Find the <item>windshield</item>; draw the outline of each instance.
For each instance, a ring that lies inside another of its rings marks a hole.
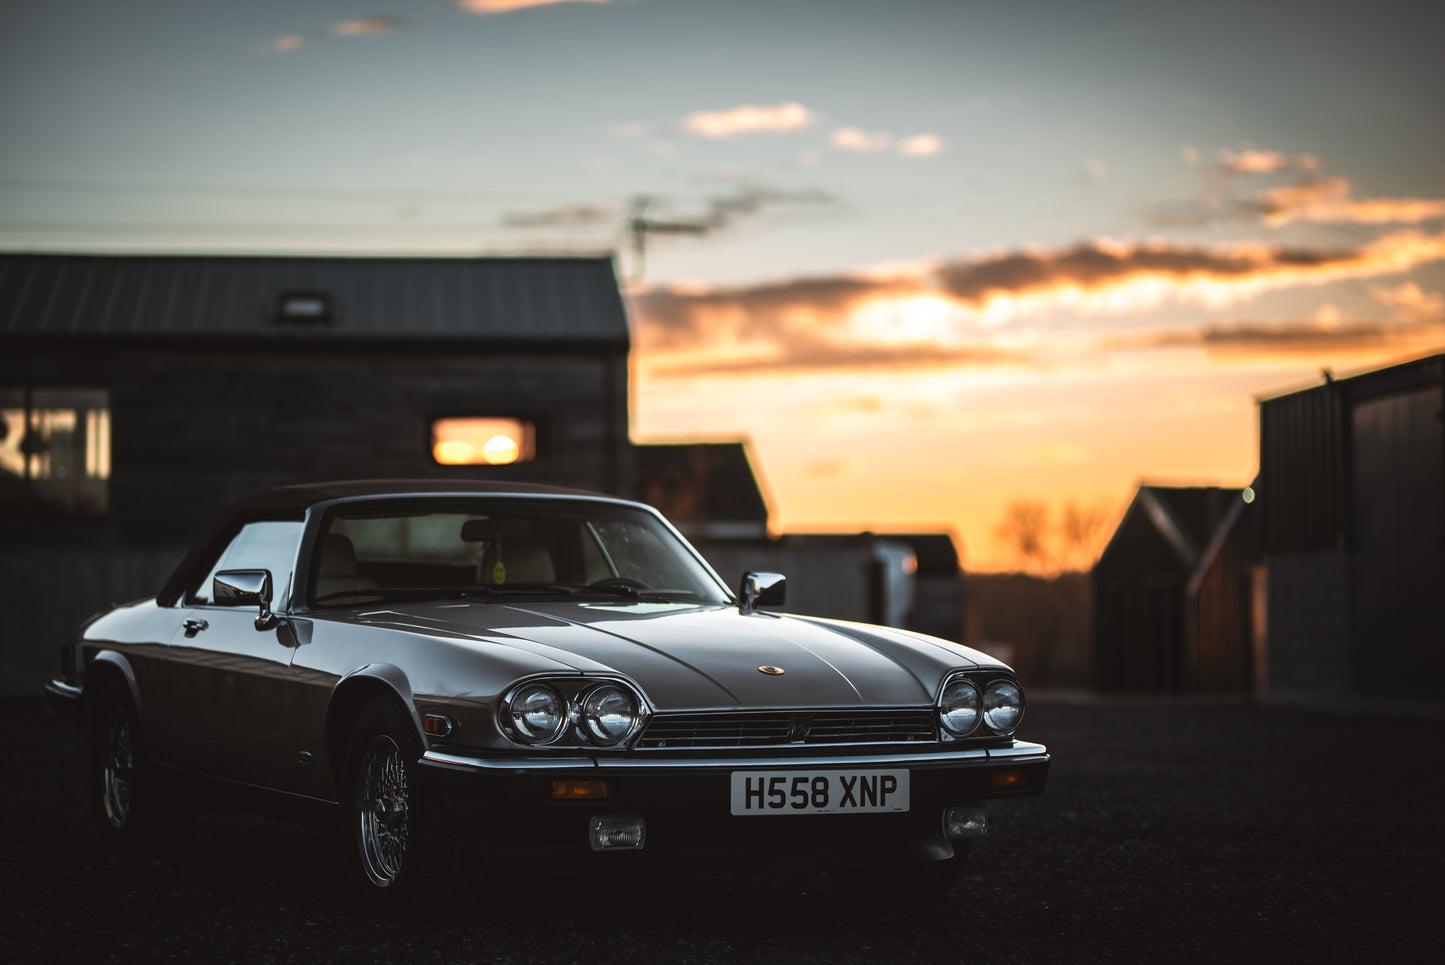
[[[345,606],[384,600],[474,596],[492,599],[575,597],[728,602],[728,594],[683,543],[651,513],[624,505],[572,499],[416,498],[344,504],[327,515],[312,563],[311,602],[318,606]]]

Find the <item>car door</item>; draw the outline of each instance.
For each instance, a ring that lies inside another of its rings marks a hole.
[[[212,590],[217,572],[240,569],[264,569],[272,573],[274,606],[284,609],[302,530],[302,522],[262,520],[245,524],[216,558],[201,583],[189,589],[169,645],[170,740],[178,764],[204,774],[274,788],[288,769],[286,731],[286,692],[293,649],[279,627],[256,629],[257,607],[218,605]]]

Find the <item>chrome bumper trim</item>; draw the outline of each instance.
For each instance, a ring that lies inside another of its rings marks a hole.
[[[568,756],[564,757],[492,758],[475,757],[428,750],[422,756],[422,763],[443,768],[500,773],[505,772],[523,772],[567,769],[571,770],[593,768],[596,762],[590,757]]]
[[[907,766],[920,769],[985,766],[991,763],[1022,763],[1021,757],[1048,761],[1046,748],[1038,744],[1016,742],[1012,748],[956,750],[928,752],[899,752],[881,755],[781,756],[677,757],[595,757],[587,756],[508,758],[488,758],[429,751],[423,754],[422,763],[450,770],[466,770],[489,773],[595,769],[602,771],[676,771],[788,768]]]
[[[45,689],[59,697],[71,699],[80,699],[82,695],[82,689],[59,678],[53,678],[45,685]]]
[[[46,704],[51,710],[62,714],[79,712],[82,705],[83,693],[81,687],[71,684],[61,678],[53,678],[44,685],[44,693]]]

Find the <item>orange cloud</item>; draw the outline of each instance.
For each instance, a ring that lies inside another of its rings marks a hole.
[[[1365,199],[1353,198],[1351,182],[1343,176],[1266,189],[1244,206],[1262,211],[1267,223],[1276,227],[1294,221],[1325,223],[1363,223],[1367,224],[1414,223],[1437,218],[1445,218],[1445,200],[1413,198],[1383,198]]]
[[[656,372],[748,371],[769,368],[847,368],[958,363],[997,364],[1021,360],[978,325],[1008,321],[1022,311],[1048,303],[1070,306],[1085,315],[1141,311],[1170,300],[1225,306],[1265,291],[1392,274],[1445,258],[1445,236],[1406,232],[1388,235],[1360,248],[1329,250],[1249,244],[1212,247],[1096,241],[1057,251],[1034,250],[941,265],[907,274],[813,278],[728,289],[655,289],[630,298],[639,351]],[[1383,331],[1358,329],[1329,317],[1309,322],[1332,339],[1378,338]],[[1256,330],[1189,336],[1215,349],[1253,335],[1252,345],[1265,344]]]
[[[478,15],[500,14],[517,10],[566,3],[588,3],[605,4],[611,0],[456,0],[455,5],[459,8]]]
[[[269,49],[283,52],[295,50],[307,43],[308,39],[306,35],[302,34],[292,34],[279,37],[269,45]]]
[[[904,138],[899,142],[898,149],[900,154],[907,157],[928,157],[933,156],[941,152],[944,146],[944,141],[939,135],[931,133],[925,133]]]
[[[715,139],[726,138],[741,134],[765,132],[784,132],[802,129],[812,122],[814,116],[807,108],[797,102],[787,102],[774,106],[742,105],[731,109],[715,111],[699,111],[688,114],[683,121],[683,129],[695,135]]]
[[[402,24],[398,20],[388,17],[372,17],[363,19],[343,22],[335,25],[330,29],[332,33],[339,36],[356,36],[380,33],[399,28]]]
[[[836,149],[857,153],[871,153],[887,149],[892,144],[892,136],[885,132],[868,133],[857,127],[842,127],[834,130],[830,136],[830,142]]]
[[[1264,291],[1404,271],[1424,263],[1445,259],[1445,236],[1400,231],[1356,249],[1328,250],[1250,243],[1210,247],[1148,243],[1091,242],[1059,252],[1029,251],[941,267],[936,276],[941,288],[961,303],[1007,319],[1021,300],[1044,299],[1075,305],[1088,314],[1145,309],[1170,298],[1220,305],[1238,301]]]
[[[1277,151],[1256,149],[1247,147],[1238,152],[1223,149],[1219,151],[1220,170],[1227,174],[1245,174],[1268,173],[1293,170],[1316,170],[1319,166],[1318,158],[1308,153],[1292,157]]]
[[[1414,320],[1435,319],[1445,317],[1445,294],[1434,292],[1425,292],[1414,282],[1407,282],[1395,287],[1380,286],[1371,288],[1371,294],[1377,301],[1386,306],[1395,308],[1403,318]]]

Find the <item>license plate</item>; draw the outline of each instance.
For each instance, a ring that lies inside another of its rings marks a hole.
[[[909,771],[905,769],[849,771],[734,771],[731,775],[731,813],[735,815],[840,814],[890,812],[907,812],[909,808]]]

